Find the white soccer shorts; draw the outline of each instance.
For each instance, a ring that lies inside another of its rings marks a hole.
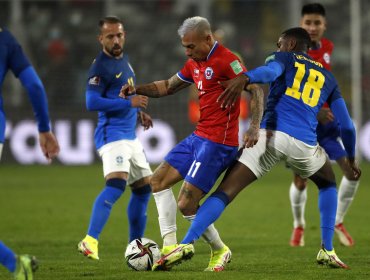
[[[324,150],[318,144],[314,146],[309,145],[285,133],[278,131],[269,131],[272,135],[267,139],[267,131],[264,129],[260,129],[260,137],[256,145],[251,148],[244,148],[243,152],[238,160],[246,166],[259,178],[271,170],[272,167],[278,162],[282,160],[286,161],[295,173],[300,175],[303,178],[308,178],[319,170],[325,163],[327,159],[327,156]]]
[[[1,161],[3,147],[3,143],[0,143],[0,159]]]
[[[133,140],[121,140],[109,143],[101,147],[98,151],[103,163],[103,169],[104,177],[113,172],[126,172],[129,174],[127,183],[131,184],[142,178],[152,175],[152,172],[148,162],[147,161],[143,148],[139,140],[137,138]]]

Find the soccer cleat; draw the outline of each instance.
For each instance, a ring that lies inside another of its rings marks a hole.
[[[343,223],[342,223],[335,225],[335,232],[337,233],[340,243],[345,246],[349,246],[349,247],[354,245],[354,241],[353,239],[344,226]]]
[[[321,248],[317,256],[317,263],[321,265],[326,265],[332,268],[340,268],[349,269],[349,268],[346,264],[342,262],[336,254],[334,249],[330,251],[328,251],[323,248]]]
[[[78,243],[78,251],[88,258],[95,260],[99,260],[98,253],[98,240],[88,235],[82,240],[82,241]]]
[[[304,246],[304,228],[301,226],[299,226],[295,228],[294,227],[290,241],[290,246],[295,247],[302,246],[300,247]]]
[[[33,275],[36,270],[37,270],[38,266],[36,258],[34,256],[26,255],[21,255],[16,257],[17,258],[16,263],[16,269],[14,273],[14,279],[19,280],[33,280]]]
[[[219,272],[224,270],[227,263],[230,263],[231,261],[232,254],[230,249],[225,245],[222,249],[218,250],[215,250],[211,252],[211,258],[207,268],[206,267],[205,271],[210,271]]]
[[[174,245],[163,246],[161,250],[161,255],[163,256],[168,254],[178,246],[178,244],[172,244]]]
[[[178,265],[179,264],[184,260],[186,260],[191,259],[194,254],[194,246],[191,244],[179,244],[171,251],[167,254],[163,256],[157,261],[153,264],[152,269],[152,271],[166,270],[170,270],[174,265]]]

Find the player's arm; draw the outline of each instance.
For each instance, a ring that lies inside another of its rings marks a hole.
[[[23,85],[26,89],[38,124],[39,136],[39,141],[41,149],[44,155],[49,161],[58,155],[60,148],[57,140],[53,133],[51,132],[46,93],[43,85],[39,77],[33,67],[29,66],[19,73],[18,77]]]
[[[86,92],[86,108],[90,111],[95,111],[110,112],[119,111],[131,107],[146,108],[148,103],[148,98],[144,96],[137,96],[139,95],[131,96],[126,99],[118,98],[114,98],[114,99],[103,97],[101,93],[97,91],[89,88]]]
[[[251,95],[250,106],[251,110],[250,117],[250,124],[249,129],[245,132],[243,140],[244,142],[244,147],[248,148],[254,146],[258,141],[259,137],[259,133],[260,123],[263,115],[264,105],[264,93],[261,87],[256,84],[249,84],[246,89]]]
[[[355,158],[355,153],[356,133],[354,125],[351,119],[346,106],[345,102],[343,98],[338,98],[331,102],[330,107],[335,117],[338,121],[340,125],[341,129],[341,138],[346,151],[348,156],[349,162],[351,166],[354,173],[354,177],[358,179],[361,175],[361,171],[357,165]]]
[[[221,105],[223,108],[234,105],[235,102],[243,89],[247,89],[246,88],[248,84],[259,83],[269,83],[274,81],[284,72],[285,68],[283,64],[274,60],[274,61],[269,62],[265,65],[243,73],[244,74],[225,82],[220,82],[225,89],[223,93],[219,97],[217,101],[218,102],[222,100],[223,101]]]
[[[127,84],[122,87],[120,94],[121,97],[127,96],[133,93],[137,93],[136,94],[154,98],[158,98],[173,94],[187,87],[192,84],[181,80],[176,74],[167,80],[155,81],[154,82],[142,85],[138,85],[134,88]]]

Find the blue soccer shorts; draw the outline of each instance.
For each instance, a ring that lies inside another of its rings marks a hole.
[[[335,161],[343,157],[344,157],[348,156],[339,137],[325,137],[325,138],[319,140],[319,145],[324,148],[325,152],[329,155],[330,160],[335,160]]]
[[[238,151],[238,147],[230,146],[225,145],[213,142],[205,138],[197,136],[193,133],[174,147],[165,158],[165,161],[175,168],[187,182],[202,190],[203,192],[208,193],[212,188],[218,178],[235,159]]]

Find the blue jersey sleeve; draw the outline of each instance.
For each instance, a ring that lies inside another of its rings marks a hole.
[[[87,90],[86,93],[86,106],[89,111],[98,111],[109,112],[118,111],[127,108],[131,107],[131,101],[128,99],[118,98],[112,99],[106,98],[101,96],[101,93],[98,92],[93,90]]]
[[[23,52],[22,48],[18,42],[12,35],[9,31],[5,30],[7,34],[7,43],[9,47],[8,50],[8,57],[7,62],[10,68],[16,77],[19,77],[19,74],[25,69],[31,65],[29,61]]]
[[[335,117],[338,121],[340,125],[341,131],[341,136],[343,144],[348,155],[348,157],[353,158],[355,157],[355,151],[356,135],[355,128],[349,114],[343,98],[337,98],[329,105]]]
[[[266,58],[264,66],[261,66],[249,71],[245,72],[244,74],[248,76],[250,80],[250,83],[270,83],[276,80],[285,70],[285,66],[284,62],[286,58],[285,59],[284,53],[276,52]]]
[[[38,123],[38,130],[41,132],[45,132],[50,131],[50,124],[48,112],[47,98],[44,87],[39,77],[33,67],[29,66],[19,74],[19,78],[23,86],[27,89],[28,95],[30,99],[36,119]]]

